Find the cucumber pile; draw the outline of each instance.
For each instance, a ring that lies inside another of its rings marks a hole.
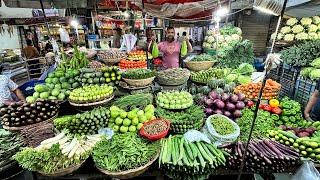
[[[162,146],[161,153],[159,157],[159,167],[164,170],[167,175],[173,179],[206,179],[209,175],[213,173],[216,168],[220,166],[224,166],[226,162],[225,155],[231,156],[229,154],[223,151],[218,149],[215,145],[204,142],[192,142],[186,143],[183,136],[180,135],[170,136],[161,140]]]
[[[75,79],[83,86],[93,84],[102,84],[114,82],[121,80],[122,74],[115,65],[110,67],[102,67],[100,72],[93,68],[83,68],[82,67],[80,76]]]
[[[207,83],[211,78],[216,77],[216,69],[211,68],[207,70],[203,70],[196,72],[191,72],[191,76],[190,77],[192,81],[199,82]]]
[[[105,126],[108,122],[110,116],[110,112],[107,108],[103,107],[99,107],[89,111],[85,112],[80,114],[80,113],[73,115],[60,117],[55,119],[54,122],[55,127],[60,130],[67,129],[73,134],[84,135],[92,134],[96,134],[100,128],[105,127]]]
[[[97,85],[92,85],[86,86],[76,89],[73,90],[70,94],[69,99],[73,102],[90,102],[94,101],[101,100],[112,95],[113,91],[113,87],[106,84],[100,85],[100,86],[96,84]]]

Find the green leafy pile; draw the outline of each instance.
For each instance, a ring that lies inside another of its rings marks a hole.
[[[111,140],[103,140],[99,142],[96,146],[93,151],[93,159],[97,167],[111,171],[117,171],[115,172],[123,171],[136,168],[145,165],[155,157],[157,153],[160,148],[160,142],[153,142],[143,139],[136,134],[138,133],[129,132],[122,134],[115,134]]]
[[[132,79],[145,79],[150,78],[156,76],[156,71],[151,70],[147,69],[137,68],[133,68],[135,69],[130,69],[128,70],[123,74],[123,78]]]
[[[317,41],[306,41],[305,43],[297,45],[292,46],[281,51],[281,59],[282,59],[284,63],[294,66],[309,66],[313,60],[319,57],[320,57],[320,50],[319,52],[320,46],[320,40],[315,40]]]
[[[254,53],[252,43],[250,40],[246,40],[242,41],[234,41],[227,46],[225,46],[221,47],[218,51],[218,58],[219,56],[218,62],[221,67],[237,69],[241,63],[246,63],[253,64],[254,60]]]
[[[252,134],[252,139],[258,138],[262,138],[267,137],[267,131],[274,128],[274,122],[270,115],[270,112],[259,109],[257,118],[255,124]],[[237,122],[240,128],[240,135],[239,137],[242,142],[246,142],[249,136],[250,128],[251,130],[251,125],[253,120],[253,116],[254,112],[250,109],[245,109],[240,112],[242,112],[242,116]]]
[[[153,95],[149,93],[145,94],[140,94],[126,95],[119,98],[113,103],[113,105],[118,107],[122,109],[128,109],[134,107],[144,107],[148,105],[148,104],[152,104],[153,100]]]
[[[86,159],[88,156],[84,157],[84,156],[79,159],[73,158],[68,158],[68,156],[62,154],[61,151],[59,144],[58,143],[53,145],[52,145],[50,149],[46,150],[37,150],[33,148],[28,148],[30,147],[25,148],[20,152],[19,152],[12,157],[12,159],[16,160],[22,168],[26,169],[30,171],[39,171],[49,173],[51,173],[61,169],[66,168],[70,166],[75,164],[79,164],[82,160]]]
[[[215,59],[216,58],[212,55],[208,54],[203,54],[196,56],[189,61],[214,61]]]

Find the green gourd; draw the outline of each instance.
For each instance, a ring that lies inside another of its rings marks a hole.
[[[181,56],[183,56],[187,55],[187,44],[185,40],[182,42],[181,52]]]
[[[157,58],[159,56],[159,52],[157,43],[153,43],[152,54],[153,58]]]

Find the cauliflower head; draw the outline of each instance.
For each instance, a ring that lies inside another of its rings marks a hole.
[[[225,36],[225,41],[228,43],[232,42],[232,37],[230,36]]]
[[[215,37],[213,36],[209,36],[207,42],[210,43],[216,42],[215,41]]]
[[[233,41],[241,40],[241,36],[240,36],[237,34],[232,34],[231,37]]]
[[[304,26],[310,25],[312,23],[312,19],[308,17],[303,17],[300,22],[302,22],[300,23]]]
[[[319,37],[317,33],[315,32],[311,32],[308,34],[309,38],[307,39],[314,40],[319,39]]]
[[[313,18],[313,23],[317,25],[320,24],[320,17],[318,16],[313,16],[312,20]]]
[[[296,25],[292,27],[292,32],[296,34],[304,31],[304,27],[300,25]]]
[[[239,27],[235,27],[236,30],[238,35],[241,36],[242,35],[242,31]]]
[[[293,41],[295,36],[294,34],[286,34],[283,39],[286,41]]]
[[[280,40],[284,38],[284,35],[282,33],[278,33],[277,40]]]
[[[302,33],[299,33],[294,37],[298,40],[305,40],[309,38],[308,34],[304,32],[300,32]]]
[[[205,42],[203,43],[203,47],[207,49],[211,47],[211,45],[209,43]]]
[[[310,24],[308,27],[308,32],[317,32],[318,28],[318,26],[313,24]]]
[[[291,28],[289,26],[286,26],[282,27],[280,31],[282,34],[286,34],[291,32]]]
[[[298,19],[296,18],[291,18],[287,20],[286,25],[291,26],[295,25],[296,23],[297,25]]]

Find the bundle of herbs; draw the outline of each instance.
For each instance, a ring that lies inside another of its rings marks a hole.
[[[198,55],[191,59],[190,61],[214,61],[215,60],[215,56],[208,54],[202,54]]]
[[[150,78],[156,76],[156,71],[151,70],[147,69],[137,68],[133,68],[135,69],[130,69],[128,70],[123,74],[123,78],[132,79],[145,79]]]
[[[17,133],[12,133],[3,129],[0,129],[0,153],[0,167],[3,167],[11,162],[10,158],[17,152],[18,152],[20,148],[24,146],[24,143],[20,135],[16,134]]]
[[[313,41],[306,41],[305,43],[297,45],[292,46],[281,51],[281,58],[283,61],[285,63],[289,65],[296,66],[310,66],[310,63],[315,59],[319,57],[320,57],[320,50],[319,52],[320,46],[320,40],[317,40]]]
[[[241,63],[246,63],[253,64],[254,60],[254,54],[252,42],[249,40],[245,40],[243,41],[235,41],[231,43],[226,46],[222,46],[217,52],[219,57],[218,62],[221,67],[237,69]]]

